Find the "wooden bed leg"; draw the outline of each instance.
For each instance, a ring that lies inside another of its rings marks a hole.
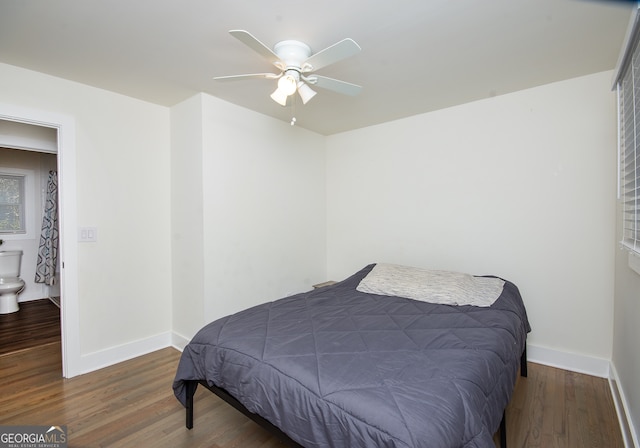
[[[186,399],[187,403],[186,406],[186,429],[192,429],[193,427],[194,399],[194,395],[198,385],[198,381],[185,381],[185,385],[187,394]]]
[[[522,377],[526,377],[528,376],[527,365],[527,353],[526,344],[521,357],[520,365],[521,369],[521,375]]]
[[[500,425],[500,447],[502,448],[506,448],[507,444],[506,439],[506,411],[507,410],[503,411],[503,416]]]

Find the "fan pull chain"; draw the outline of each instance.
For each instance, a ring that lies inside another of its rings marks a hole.
[[[296,96],[292,96],[291,107],[292,117],[290,123],[291,126],[294,126],[296,122],[295,111],[295,106],[297,101],[297,97]]]

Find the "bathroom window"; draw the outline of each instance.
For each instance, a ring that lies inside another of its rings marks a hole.
[[[26,234],[25,204],[26,200],[25,187],[25,175],[7,174],[0,173],[0,234],[4,235],[9,234]]]

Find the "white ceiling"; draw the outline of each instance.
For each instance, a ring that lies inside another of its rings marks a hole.
[[[0,62],[35,70],[170,107],[200,91],[287,122],[295,115],[298,126],[328,135],[587,74],[614,69],[625,34],[634,2],[581,0],[331,0],[60,0],[0,0]],[[245,29],[269,46],[286,39],[302,40],[316,52],[348,36],[363,48],[360,54],[322,69],[317,73],[364,86],[363,92],[357,97],[342,96],[322,89],[308,104],[282,107],[269,99],[276,81],[263,79],[228,82],[213,81],[214,76],[276,71],[256,53],[227,33],[232,29]]]

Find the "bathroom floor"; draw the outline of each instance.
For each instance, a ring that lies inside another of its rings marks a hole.
[[[61,343],[60,309],[48,299],[42,299],[20,303],[20,310],[14,313],[6,314],[0,314],[0,356],[11,353],[47,344]]]

